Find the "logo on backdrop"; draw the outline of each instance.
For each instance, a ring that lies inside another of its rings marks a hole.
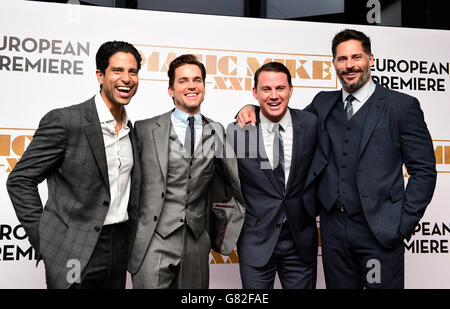
[[[434,145],[435,149],[436,162],[436,166],[438,173],[450,173],[450,140],[433,140]]]
[[[212,250],[211,249],[210,256],[210,264],[237,264],[240,262],[239,261],[236,249],[232,251],[229,256],[224,256]]]
[[[0,172],[2,171],[8,173],[12,170],[26,149],[33,138],[34,129],[16,129],[0,128]]]
[[[37,254],[27,241],[25,247],[18,245],[18,241],[25,241],[27,237],[25,231],[21,225],[12,226],[7,224],[0,224],[0,261],[5,261],[32,260],[37,260]]]
[[[223,50],[180,47],[158,46],[139,44],[134,44],[139,50],[143,59],[142,68],[139,74],[140,80],[168,82],[167,72],[171,61],[182,54],[190,53],[196,55],[205,65],[207,73],[206,84],[217,90],[240,91],[251,91],[253,86],[253,77],[256,70],[265,63],[274,61],[283,63],[291,72],[293,87],[307,88],[337,89],[337,77],[332,65],[332,55],[296,54],[251,51]]]
[[[0,37],[0,71],[23,72],[27,72],[49,74],[74,75],[84,75],[84,61],[90,57],[90,42],[68,41],[64,40],[28,37],[8,36]]]
[[[437,62],[421,60],[412,60],[381,58],[375,58],[374,64],[372,68],[372,76],[375,81],[388,88],[395,90],[431,91],[442,92],[446,91],[445,85],[449,75],[449,62]]]
[[[417,254],[449,253],[449,244],[448,244],[450,232],[450,222],[420,222],[415,228],[412,238],[408,241],[405,240],[405,246],[406,252]]]

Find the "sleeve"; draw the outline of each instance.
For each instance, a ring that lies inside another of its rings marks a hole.
[[[240,182],[238,174],[238,169],[237,160],[231,145],[222,138],[224,150],[222,153],[227,155],[216,156],[214,176],[208,188],[207,201],[209,208],[209,228],[211,239],[212,249],[217,252],[226,255],[230,254],[235,247],[237,241],[244,221],[245,211],[245,206],[243,197],[240,188]],[[224,132],[223,126],[221,131]]]
[[[57,109],[46,114],[41,120],[38,128],[35,133],[32,141],[10,174],[7,181],[7,189],[17,216],[24,228],[34,249],[39,253],[39,222],[43,207],[38,190],[38,184],[44,181],[51,173],[63,156],[66,148],[66,129]]]
[[[422,111],[417,99],[413,98],[403,112],[399,129],[402,159],[410,176],[406,187],[402,211],[402,216],[400,228],[400,233],[408,240],[411,236],[415,226],[422,217],[428,204],[430,203],[434,192],[437,176],[434,150],[431,137],[427,128]]]

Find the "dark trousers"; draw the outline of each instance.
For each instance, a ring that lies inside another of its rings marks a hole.
[[[240,262],[240,271],[242,283],[244,289],[273,289],[276,274],[277,272],[283,289],[315,289],[316,285],[317,262],[307,263],[301,256],[296,245],[291,233],[287,221],[282,226],[279,238],[273,253],[268,263],[262,267],[256,267]]]
[[[130,231],[128,223],[123,223],[103,226],[98,240],[91,257],[81,275],[81,282],[73,284],[71,288],[76,289],[125,289],[126,283],[126,276],[130,239]]]
[[[404,249],[403,242],[400,237],[393,248],[384,248],[377,240],[370,229],[363,213],[351,216],[335,207],[329,212],[323,210],[320,216],[320,228],[322,244],[322,254],[325,280],[327,288],[336,289],[351,289],[374,288],[399,289],[404,288]]]

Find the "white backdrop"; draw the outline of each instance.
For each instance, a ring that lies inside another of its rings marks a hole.
[[[95,53],[102,43],[109,40],[123,40],[134,44],[144,56],[138,92],[126,110],[133,121],[158,115],[171,109],[173,104],[167,93],[168,79],[166,74],[169,61],[183,53],[196,53],[208,68],[206,98],[202,105],[202,113],[227,125],[241,106],[255,102],[251,93],[253,72],[266,61],[280,61],[290,68],[293,75],[294,93],[290,103],[291,107],[304,108],[318,91],[338,89],[340,86],[331,63],[331,40],[335,33],[348,27],[363,31],[371,37],[373,50],[377,63],[371,73],[388,86],[418,97],[434,142],[439,174],[435,195],[414,237],[406,243],[405,284],[407,288],[450,288],[450,262],[449,255],[450,211],[448,206],[450,181],[449,71],[450,31],[329,24],[159,12],[7,0],[1,0],[0,5],[0,108],[0,288],[45,288],[43,262],[36,268],[33,254],[12,208],[5,186],[8,173],[29,143],[41,117],[51,109],[82,102],[95,94],[99,89],[95,74]],[[211,254],[211,288],[241,288],[236,252],[229,257]],[[319,247],[318,288],[324,288],[324,284]],[[44,201],[46,197],[45,183],[40,188]]]

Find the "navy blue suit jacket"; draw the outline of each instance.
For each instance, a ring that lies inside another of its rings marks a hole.
[[[236,132],[248,130],[249,136],[235,143],[235,151],[238,157],[239,173],[241,188],[246,204],[246,214],[244,224],[237,244],[237,248],[240,261],[252,266],[261,267],[267,263],[272,254],[278,239],[281,228],[279,223],[282,219],[282,204],[285,203],[287,218],[292,234],[302,257],[309,263],[317,259],[317,237],[316,214],[314,210],[307,209],[302,201],[303,189],[316,146],[317,140],[317,118],[314,114],[290,108],[293,128],[293,143],[291,167],[285,192],[277,180],[271,168],[265,151],[259,119],[259,107],[256,107],[257,121],[256,127],[247,126],[245,130],[240,130],[236,125],[232,128],[235,132],[228,131],[227,137]],[[261,168],[261,164],[266,165],[265,169]]]
[[[387,89],[377,84],[375,92],[365,104],[370,104],[367,119],[361,136],[356,175],[357,179],[358,193],[364,214],[370,228],[379,242],[386,247],[392,247],[399,237],[400,232],[407,240],[411,237],[414,227],[422,217],[433,195],[436,179],[435,158],[433,146],[418,100],[411,96]],[[341,99],[341,91],[330,91],[317,94],[313,102],[305,109],[316,114],[319,119],[319,143],[308,176],[306,186],[317,181],[317,195],[311,190],[306,192],[305,201],[312,207],[316,206],[325,207],[328,211],[333,206],[326,193],[331,177],[322,175],[327,163],[331,145],[326,127],[326,120],[337,101]],[[405,190],[402,167],[405,163],[409,175],[408,182]]]

